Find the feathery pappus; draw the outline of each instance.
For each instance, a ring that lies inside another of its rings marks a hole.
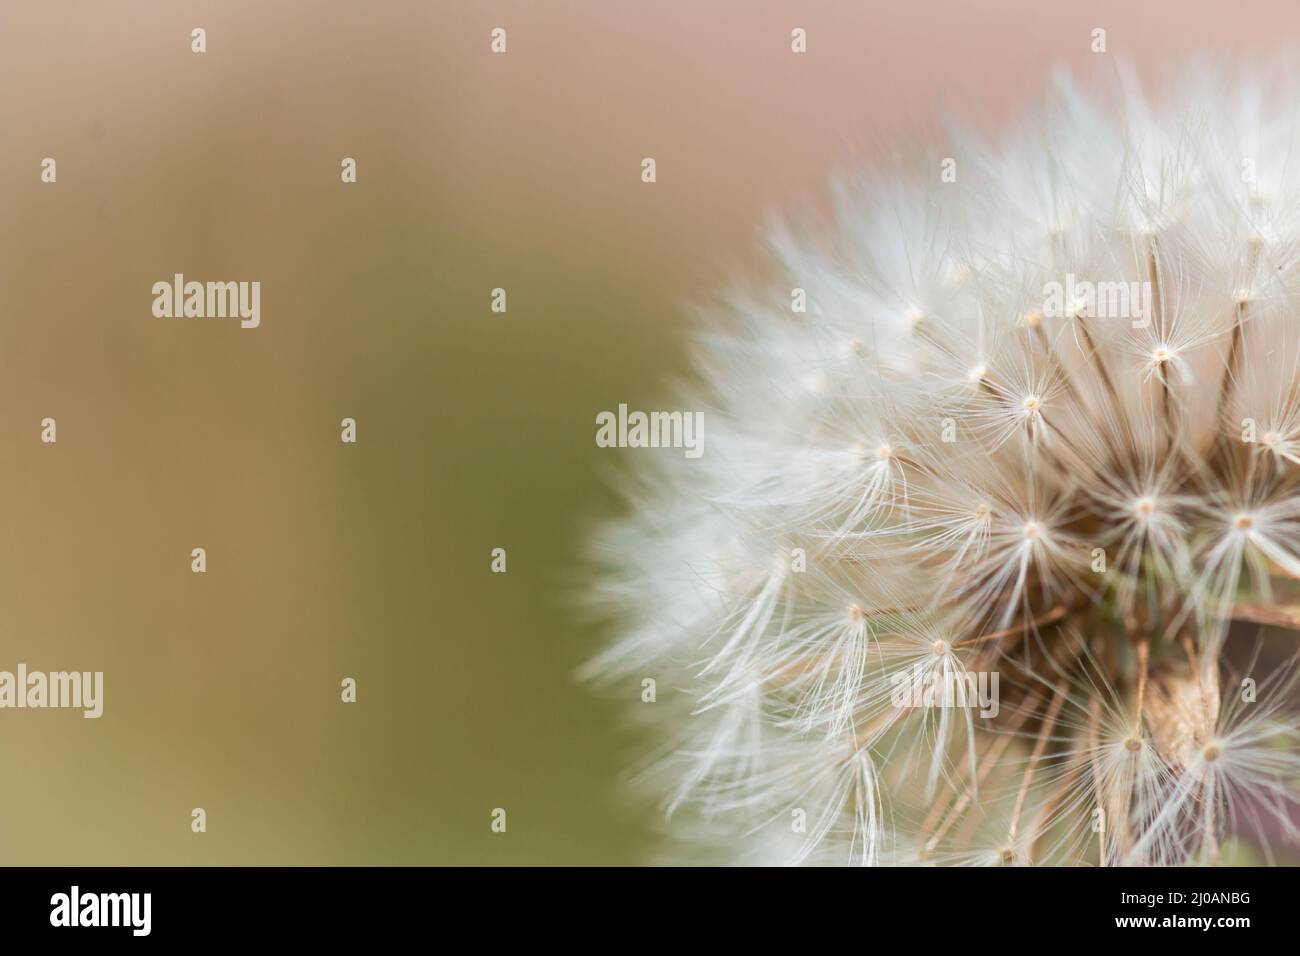
[[[958,131],[939,150],[835,183],[831,216],[787,219],[769,235],[776,277],[767,291],[739,291],[703,314],[695,344],[696,373],[681,402],[708,419],[708,444],[699,457],[647,454],[627,476],[627,513],[599,534],[597,603],[618,625],[618,640],[590,665],[591,676],[625,688],[651,678],[660,693],[638,709],[659,744],[636,783],[662,799],[673,844],[705,861],[780,864],[1172,865],[1293,860],[1300,828],[1300,338],[1300,76],[1227,77],[1203,70],[1151,100],[1128,74],[1095,98],[1061,77],[1034,118],[994,141]]]

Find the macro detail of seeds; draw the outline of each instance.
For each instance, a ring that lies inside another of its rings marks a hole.
[[[765,896],[811,899],[798,885],[823,868],[862,867],[872,919],[896,934],[986,926],[990,910],[1027,940],[1155,928],[1265,930],[1295,923],[1289,874],[1300,865],[1300,0],[906,0],[131,0],[0,0],[0,583],[0,884],[0,922],[13,934],[241,942],[271,932],[370,952],[385,934],[450,925],[562,930],[565,939],[670,938],[699,912],[624,884],[625,870],[656,867],[668,881],[763,879]],[[496,891],[463,869],[539,868],[540,892]]]
[[[1300,714],[1295,665],[1300,616],[1300,134],[1295,79],[1192,73],[1157,95],[1120,70],[1117,82],[1084,89],[1058,78],[1037,109],[993,138],[958,132],[932,154],[899,149],[893,161],[837,178],[829,213],[788,211],[769,233],[770,269],[701,310],[680,407],[699,411],[697,452],[641,456],[622,473],[628,510],[597,535],[598,605],[617,635],[587,673],[627,700],[626,687],[644,687],[631,791],[658,799],[669,857],[751,863],[1148,866],[1276,862],[1299,837]],[[686,422],[618,421],[619,437],[690,434]]]

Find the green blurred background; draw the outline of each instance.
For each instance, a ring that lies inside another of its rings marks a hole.
[[[700,300],[752,256],[765,211],[792,197],[823,197],[825,176],[861,151],[931,125],[938,110],[996,123],[1038,92],[1051,62],[1098,69],[1087,50],[1091,26],[1107,26],[1113,50],[1138,54],[1144,69],[1202,46],[1254,51],[1298,17],[1276,3],[1255,21],[1199,3],[1096,3],[1088,14],[1027,2],[959,4],[604,2],[50,2],[16,0],[0,5],[0,357],[0,669],[104,670],[105,717],[92,722],[71,711],[0,711],[0,862],[11,864],[356,864],[629,863],[645,858],[655,815],[619,787],[639,743],[619,729],[623,703],[589,695],[572,673],[607,638],[574,612],[585,535],[619,507],[604,478],[638,452],[596,449],[593,418],[600,409],[652,406],[685,365],[683,302]],[[262,282],[262,325],[153,318],[150,286],[178,271],[193,279]],[[791,27],[808,30],[809,54],[790,55]],[[489,30],[507,28],[508,53],[489,53]],[[342,677],[358,679],[359,703],[339,702]],[[342,417],[358,420],[358,445],[339,442]],[[657,158],[659,182],[639,182],[641,157]],[[492,548],[508,549],[508,574],[489,573]],[[43,417],[58,419],[57,445],[39,443]],[[339,183],[342,157],[358,160],[358,183]],[[190,573],[191,548],[207,548],[208,573]],[[491,288],[507,288],[508,313],[489,311]],[[38,181],[43,157],[58,160],[58,183]],[[508,833],[489,831],[492,808],[508,810]],[[207,810],[207,834],[190,833],[191,808]],[[208,53],[190,52],[191,28],[206,29]]]

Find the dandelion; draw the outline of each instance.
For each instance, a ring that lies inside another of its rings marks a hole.
[[[629,513],[601,532],[599,599],[622,635],[589,669],[613,685],[654,678],[662,699],[642,710],[658,743],[637,782],[663,798],[669,835],[707,859],[754,863],[1173,865],[1280,859],[1300,836],[1300,698],[1293,657],[1300,618],[1300,172],[1290,164],[1300,81],[1225,79],[1202,70],[1166,102],[1149,103],[1130,79],[1095,101],[1061,78],[1039,117],[999,143],[958,136],[937,156],[899,162],[890,173],[837,185],[833,220],[775,227],[772,243],[783,287],[807,290],[807,311],[744,294],[705,315],[698,341],[696,404],[710,409],[710,444],[703,458],[646,457],[628,482]],[[962,157],[960,185],[933,176],[940,154]]]

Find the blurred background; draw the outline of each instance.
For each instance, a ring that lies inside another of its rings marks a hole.
[[[1084,80],[1127,56],[1149,78],[1193,52],[1244,62],[1286,49],[1300,30],[1300,12],[1287,2],[1092,2],[1084,9],[1032,0],[885,2],[383,0],[367,3],[248,0],[6,0],[0,12],[0,669],[105,671],[105,716],[85,721],[77,711],[0,711],[0,864],[626,864],[647,858],[655,815],[619,785],[640,743],[619,729],[625,704],[589,695],[572,674],[608,637],[573,611],[588,530],[619,507],[606,478],[637,451],[597,449],[593,416],[620,403],[651,408],[686,366],[684,303],[704,300],[739,267],[762,266],[758,239],[767,212],[790,202],[822,202],[828,176],[898,138],[921,139],[945,116],[994,130],[1038,99],[1052,65],[1070,65]],[[180,272],[195,280],[261,281],[262,324],[153,318],[151,284]],[[340,443],[341,418],[357,419],[358,444]],[[1107,29],[1108,54],[1089,52],[1092,28]],[[508,549],[508,573],[489,573],[494,547]],[[42,418],[57,419],[58,444],[40,443]],[[358,703],[340,703],[342,678],[358,680]],[[792,28],[807,30],[807,55],[789,52]],[[489,52],[492,28],[507,29],[507,54]],[[492,288],[508,290],[508,313],[489,311]],[[358,183],[340,183],[342,158],[357,159]],[[192,548],[207,549],[208,573],[190,573]],[[57,184],[40,182],[42,158],[57,159]],[[644,156],[657,159],[658,182],[639,181]],[[207,810],[207,833],[190,832],[193,807]],[[206,29],[207,53],[190,52],[192,28]],[[495,807],[508,810],[508,832],[490,832]]]

